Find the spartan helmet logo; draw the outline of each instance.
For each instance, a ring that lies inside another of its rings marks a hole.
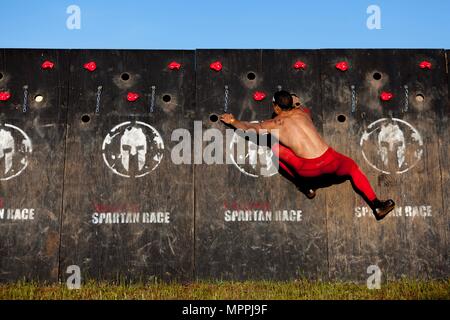
[[[398,168],[401,168],[405,161],[405,151],[406,147],[404,135],[400,127],[396,124],[390,123],[386,125],[382,125],[379,133],[378,138],[379,153],[383,162],[386,167],[389,163],[389,153],[395,152],[396,153]]]
[[[5,166],[4,170],[4,174],[7,174],[10,170],[12,166],[13,154],[14,156],[15,150],[15,145],[13,137],[11,133],[11,132],[0,129],[0,159],[4,158]]]
[[[0,125],[0,180],[9,180],[21,174],[25,170],[28,165],[28,158],[32,152],[32,144],[30,139],[24,131],[13,125],[5,123]]]
[[[138,168],[140,172],[143,168],[146,162],[147,146],[147,141],[146,136],[141,128],[132,127],[128,127],[124,132],[120,140],[120,152],[121,162],[125,170],[129,171],[130,156],[138,156]]]
[[[139,121],[127,121],[117,125],[109,131],[104,140],[102,146],[102,153],[103,159],[107,167],[114,173],[122,177],[129,178],[139,178],[144,176],[156,169],[162,160],[164,152],[164,143],[161,136],[158,131],[149,124]]]
[[[385,174],[401,174],[407,172],[419,163],[424,153],[424,143],[419,131],[406,121],[396,118],[382,118],[368,125],[361,138],[360,143],[362,154],[366,162],[376,170]]]

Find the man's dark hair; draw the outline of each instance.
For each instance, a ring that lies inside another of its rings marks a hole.
[[[283,91],[277,91],[274,95],[274,97],[273,102],[277,105],[283,110],[289,110],[293,108],[293,99],[290,93],[286,91],[282,90]]]

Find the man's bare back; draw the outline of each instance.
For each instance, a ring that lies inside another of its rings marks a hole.
[[[315,127],[311,118],[308,113],[299,108],[296,108],[289,111],[284,112],[276,116],[273,120],[276,124],[276,127],[279,131],[277,138],[281,143],[292,150],[297,156],[309,159],[316,158],[322,155],[329,147],[322,137],[320,135]]]

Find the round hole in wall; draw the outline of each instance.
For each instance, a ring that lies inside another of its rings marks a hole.
[[[220,119],[219,118],[216,114],[211,114],[209,117],[209,118],[211,122],[216,122]]]
[[[382,77],[381,73],[377,72],[376,71],[373,75],[373,78],[376,80],[380,80]]]
[[[338,121],[342,123],[346,121],[346,116],[341,114],[341,116],[340,114],[337,118]]]
[[[87,123],[90,121],[90,116],[86,114],[81,117],[82,122]]]
[[[41,94],[37,94],[34,98],[35,102],[39,103],[43,101],[44,99],[44,98]]]
[[[128,81],[130,79],[130,75],[127,73],[122,73],[121,75],[121,79],[124,81]]]
[[[162,99],[163,99],[164,103],[165,101],[166,103],[171,101],[171,96],[169,95],[164,95]]]
[[[3,79],[3,73],[0,73],[0,80]]]
[[[256,76],[254,72],[249,72],[247,75],[248,80],[255,80]]]

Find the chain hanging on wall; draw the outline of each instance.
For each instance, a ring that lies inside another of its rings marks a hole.
[[[228,85],[225,85],[224,90],[225,90],[224,95],[224,113],[228,113],[229,96],[229,89]]]
[[[357,105],[357,101],[355,85],[351,85],[351,111],[353,114],[356,110]]]
[[[100,102],[102,90],[102,86],[98,86],[96,96],[96,103],[95,114],[99,114],[100,110]]]
[[[408,85],[404,85],[405,94],[404,111],[405,112],[407,112],[409,107],[409,89]]]
[[[24,92],[23,99],[23,107],[22,109],[23,113],[26,113],[28,108],[28,85],[24,85],[23,88]]]
[[[152,113],[154,112],[155,106],[155,98],[156,86],[151,86],[151,92],[150,103],[150,107],[149,112]]]

